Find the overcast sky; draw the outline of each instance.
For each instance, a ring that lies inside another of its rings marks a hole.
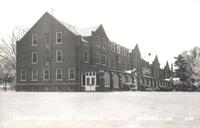
[[[127,47],[128,48],[134,48],[137,42],[144,59],[152,61],[157,53],[161,66],[165,65],[167,60],[171,63],[173,62],[173,58],[183,51],[198,46],[200,47],[200,0],[97,0],[29,0],[6,0],[1,2],[0,13],[1,18],[0,23],[0,38],[8,36],[16,26],[22,26],[25,28],[30,28],[46,11],[50,12],[51,8],[55,9],[54,16],[80,28],[102,24],[110,40]],[[147,55],[151,52],[151,56]]]

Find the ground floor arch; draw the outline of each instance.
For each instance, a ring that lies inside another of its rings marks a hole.
[[[103,76],[104,80],[104,83],[106,88],[110,88],[110,82],[111,84],[110,78],[110,74],[108,72],[104,72],[104,78]]]
[[[119,88],[119,78],[117,74],[115,72],[113,75],[113,79],[112,77],[113,81],[113,87],[115,88]]]

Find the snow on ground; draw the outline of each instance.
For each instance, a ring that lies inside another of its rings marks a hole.
[[[200,124],[200,93],[196,92],[122,92],[113,92],[99,93],[95,92],[87,93],[65,93],[61,92],[59,93],[23,92],[0,92],[0,128],[199,128]]]

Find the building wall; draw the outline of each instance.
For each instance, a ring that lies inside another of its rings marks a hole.
[[[91,32],[91,36],[85,36],[77,35],[68,29],[56,19],[46,12],[38,21],[26,34],[17,44],[17,81],[16,90],[19,91],[25,90],[28,91],[84,91],[84,88],[82,79],[85,74],[89,72],[94,72],[98,77],[97,91],[125,90],[125,83],[128,82],[128,78],[136,84],[140,85],[144,85],[137,88],[143,90],[144,86],[151,85],[139,81],[144,81],[145,78],[141,77],[141,79],[136,76],[127,73],[124,71],[136,68],[136,72],[140,75],[144,75],[143,69],[150,69],[151,76],[159,79],[160,73],[160,67],[156,67],[153,65],[149,65],[149,63],[142,59],[138,46],[130,53],[128,49],[112,41],[110,41],[106,34],[102,25],[100,25],[96,31]],[[46,81],[43,80],[43,69],[50,69],[50,79]],[[62,62],[56,62],[56,50],[62,50]],[[38,52],[38,64],[32,64],[32,52]],[[69,68],[75,68],[75,80],[69,80]],[[56,41],[56,32],[62,32],[62,43],[57,45]],[[32,46],[32,35],[37,33],[38,37],[38,46]],[[62,69],[62,80],[56,80],[56,69]],[[37,81],[32,81],[32,70],[34,69],[38,71]],[[26,81],[21,81],[21,70],[26,70]],[[49,64],[45,64],[45,55],[48,51],[49,55]],[[98,53],[100,56],[100,63],[97,63],[97,57]],[[104,54],[106,58],[105,64],[103,64],[103,58]],[[88,61],[85,60],[86,56],[86,50],[88,54]],[[49,41],[49,45],[45,45],[45,41]],[[105,86],[105,83],[109,83],[109,87]],[[105,77],[106,75],[109,79],[109,82]],[[146,82],[150,81],[148,77]],[[105,42],[105,48],[103,47]]]
[[[79,36],[75,36],[72,32],[67,29],[58,21],[48,14],[45,14],[27,33],[18,43],[17,41],[17,84],[28,83],[42,83],[46,84],[53,83],[79,83],[79,78],[77,74],[77,69],[79,65],[77,56],[78,52],[78,47],[80,47],[80,38]],[[69,75],[68,71],[70,67],[75,68],[76,74],[76,79],[74,80],[69,80]],[[46,81],[43,80],[43,69],[50,69],[50,80]],[[56,32],[62,32],[62,44],[56,44]],[[56,62],[56,50],[62,50],[62,62]],[[32,52],[38,52],[38,63],[36,64],[32,64]],[[62,80],[56,80],[56,69],[61,67],[62,71]],[[36,46],[32,46],[32,35],[37,33],[38,37],[38,45]],[[32,70],[34,69],[38,70],[38,80],[36,81],[32,81]],[[50,53],[50,62],[48,66],[44,62],[44,56],[47,51]],[[26,70],[26,81],[22,81],[20,80],[21,74],[21,69]],[[49,47],[45,47],[44,38],[45,34],[46,34],[50,35],[48,39],[50,44]]]

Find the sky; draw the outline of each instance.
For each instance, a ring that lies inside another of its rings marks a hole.
[[[51,12],[51,7],[55,10],[52,14],[57,18],[81,28],[102,24],[109,39],[117,43],[130,49],[134,48],[136,44],[138,44],[143,58],[151,63],[157,54],[162,68],[168,60],[170,64],[174,62],[174,57],[186,50],[188,50],[196,46],[200,47],[200,0],[28,0],[7,0],[5,1],[1,1],[0,14],[1,18],[0,23],[0,38],[6,38],[11,35],[13,29],[19,26],[26,28],[31,28],[46,11]],[[151,56],[147,55],[151,52]]]

